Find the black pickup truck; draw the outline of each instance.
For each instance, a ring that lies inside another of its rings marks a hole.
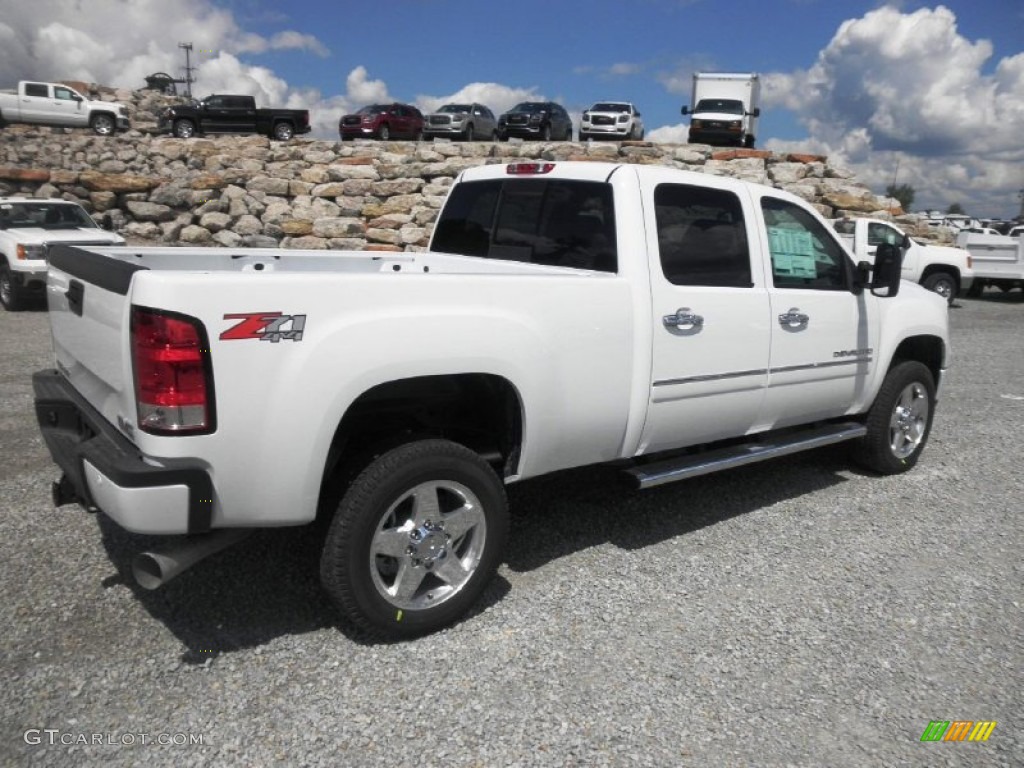
[[[200,101],[168,107],[160,116],[159,129],[180,138],[189,138],[197,134],[216,133],[257,133],[282,141],[287,141],[297,134],[306,133],[311,130],[308,110],[276,109],[256,109],[254,97],[245,95],[219,95],[213,94]]]

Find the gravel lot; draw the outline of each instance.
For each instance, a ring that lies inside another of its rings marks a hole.
[[[410,643],[371,645],[338,623],[316,586],[314,539],[304,531],[265,534],[196,567],[160,592],[146,594],[131,584],[129,557],[147,543],[76,509],[53,510],[48,489],[56,474],[34,425],[29,374],[51,363],[46,311],[0,315],[0,764],[15,765],[659,766],[932,766],[1023,765],[1022,500],[1024,496],[1024,298],[990,293],[952,308],[954,367],[944,386],[930,445],[917,469],[902,477],[876,478],[850,470],[841,447],[640,493],[623,490],[610,469],[581,470],[511,488],[514,527],[507,562],[476,614],[447,631]],[[988,743],[920,743],[929,720],[996,720]],[[202,745],[159,745],[192,736]]]

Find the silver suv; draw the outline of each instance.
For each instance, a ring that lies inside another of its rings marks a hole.
[[[430,114],[426,117],[423,132],[425,138],[442,136],[454,139],[473,140],[494,140],[497,136],[497,121],[491,110],[486,106],[476,103],[469,104],[451,103],[443,106],[436,112]]]
[[[623,140],[628,139],[639,140],[644,138],[644,127],[641,115],[631,102],[598,102],[583,113],[580,131],[580,140],[607,138]]]

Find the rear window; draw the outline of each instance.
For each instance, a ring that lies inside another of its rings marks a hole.
[[[617,255],[613,195],[610,184],[568,180],[507,179],[460,183],[454,188],[437,224],[431,247],[433,251],[554,266],[609,272],[617,272]]]

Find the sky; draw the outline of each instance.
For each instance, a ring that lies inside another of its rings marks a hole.
[[[522,100],[549,99],[562,103],[575,118],[596,100],[631,100],[641,110],[651,141],[686,142],[687,121],[679,111],[689,100],[694,71],[759,72],[763,82],[758,147],[776,151],[824,154],[880,194],[894,181],[915,188],[914,210],[945,209],[956,202],[976,217],[1011,218],[1021,212],[1024,183],[1024,0],[948,0],[942,4],[894,0],[888,3],[851,0],[519,0],[512,2],[449,0],[302,0],[286,3],[275,0],[0,0],[0,87],[12,87],[18,79],[68,79],[137,88],[155,71],[181,75],[185,60],[178,42],[192,42],[197,80],[192,93],[244,93],[254,95],[260,105],[310,109],[316,138],[337,138],[338,116],[370,103],[397,99],[429,111],[448,101],[480,101],[500,113]]]

